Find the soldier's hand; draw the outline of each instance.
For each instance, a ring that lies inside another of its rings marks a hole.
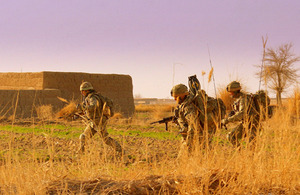
[[[226,124],[228,124],[228,119],[222,119],[221,122],[221,128],[225,127],[226,129]]]

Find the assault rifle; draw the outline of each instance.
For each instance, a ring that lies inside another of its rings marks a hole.
[[[171,117],[166,117],[161,120],[152,122],[150,124],[160,123],[159,124],[165,123],[165,130],[168,131],[168,123],[172,121],[172,122],[176,122],[177,117],[173,116],[169,116]]]

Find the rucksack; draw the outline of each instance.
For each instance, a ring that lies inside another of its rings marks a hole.
[[[108,117],[112,117],[114,114],[114,108],[113,101],[109,98],[98,93],[94,93],[96,94],[92,94],[99,100],[97,101],[101,101],[103,106],[103,115],[107,116]]]
[[[268,115],[269,111],[268,110],[270,106],[270,98],[264,90],[260,90],[255,93],[256,94],[251,94],[251,95],[253,102],[256,113],[260,116],[260,118],[264,120],[269,114]]]
[[[217,99],[212,97],[208,96],[205,91],[200,89],[200,83],[195,74],[192,76],[188,77],[189,83],[189,89],[190,93],[193,97],[192,102],[193,100],[193,104],[197,107],[200,112],[200,119],[203,123],[205,117],[203,112],[201,113],[202,109],[204,111],[206,106],[207,116],[207,120],[209,124],[209,125],[213,125],[219,120],[224,118],[226,113],[226,107],[222,99],[218,98]]]
[[[213,112],[214,116],[219,117],[221,119],[223,119],[225,117],[226,111],[226,106],[222,100],[221,98],[216,98],[208,97],[207,104],[207,109],[209,113],[209,111]]]
[[[207,124],[210,129],[212,128],[214,129],[219,122],[225,117],[226,111],[226,107],[222,99],[218,98],[214,98],[206,95],[205,91],[201,90],[198,94],[191,98],[191,103],[196,107],[198,111],[198,116],[201,124],[204,128],[204,125],[207,121]]]

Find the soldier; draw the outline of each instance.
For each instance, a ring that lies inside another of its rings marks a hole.
[[[87,120],[87,125],[84,131],[80,136],[80,143],[79,152],[84,152],[86,139],[94,136],[98,131],[105,144],[109,145],[111,147],[116,151],[119,157],[122,153],[122,148],[120,144],[115,140],[109,137],[108,133],[106,129],[107,121],[112,114],[108,108],[107,103],[104,98],[104,97],[97,93],[89,82],[83,82],[80,86],[80,90],[83,97],[83,102],[77,106],[78,112],[83,112],[84,116]]]
[[[225,125],[232,122],[239,122],[239,124],[228,133],[227,137],[230,142],[235,145],[240,145],[239,140],[243,138],[248,137],[251,142],[255,137],[257,133],[259,122],[259,114],[256,112],[253,100],[250,95],[241,92],[241,86],[239,82],[235,81],[234,81],[229,84],[228,84],[226,89],[230,94],[231,97],[235,99],[235,100],[233,104],[233,110],[229,116],[221,121],[221,125]]]
[[[199,108],[193,103],[194,97],[190,95],[186,86],[182,84],[177,84],[179,85],[174,86],[171,91],[171,95],[173,96],[177,103],[177,107],[175,111],[175,117],[177,118],[177,122],[180,128],[180,133],[182,136],[182,145],[178,157],[178,158],[183,155],[181,154],[187,150],[190,153],[195,150],[196,144],[199,144],[205,139],[203,135],[203,125],[204,117],[203,112],[199,112],[199,109],[203,111],[204,110],[203,105]]]

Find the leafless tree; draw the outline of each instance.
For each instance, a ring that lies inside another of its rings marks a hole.
[[[277,104],[280,105],[282,104],[281,95],[290,85],[297,81],[299,76],[297,73],[298,69],[294,68],[294,64],[300,60],[300,57],[293,54],[291,50],[293,45],[291,44],[284,44],[278,47],[277,49],[269,48],[267,50],[264,57],[264,66],[262,70],[259,74],[263,78],[265,79],[266,83],[270,89],[276,93]]]

